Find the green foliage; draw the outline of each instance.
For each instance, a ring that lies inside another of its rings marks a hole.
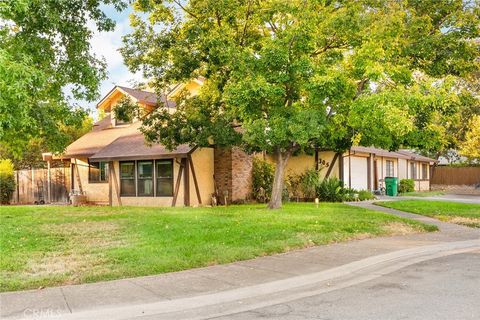
[[[398,188],[399,193],[413,192],[414,190],[414,180],[412,179],[401,179],[399,183],[399,190]]]
[[[64,126],[80,126],[86,113],[71,102],[71,98],[92,101],[97,97],[99,84],[105,77],[105,61],[92,53],[89,42],[93,34],[86,22],[91,21],[98,31],[113,31],[115,25],[114,21],[106,16],[101,9],[104,4],[112,4],[118,9],[125,8],[126,2],[122,0],[91,1],[77,0],[66,1],[60,0],[38,1],[10,0],[0,2],[0,143],[16,156],[20,156],[26,143],[33,139],[43,139],[50,151],[61,152],[68,143],[68,136],[60,129]],[[66,92],[71,92],[73,96],[67,96]]]
[[[475,74],[479,67],[480,47],[472,39],[479,38],[478,20],[480,5],[477,1],[464,5],[464,0],[442,1],[369,1],[306,1],[302,0],[242,1],[149,1],[137,0],[134,4],[136,13],[132,18],[133,32],[124,38],[123,58],[132,71],[143,71],[159,92],[176,83],[203,75],[206,81],[198,96],[180,95],[175,114],[160,109],[145,118],[143,130],[148,140],[161,143],[171,148],[184,143],[206,146],[213,142],[218,145],[239,145],[250,151],[267,151],[277,158],[276,170],[284,170],[278,163],[289,158],[295,151],[307,151],[316,147],[338,151],[347,150],[352,144],[371,145],[393,150],[402,146],[433,151],[441,150],[449,143],[444,125],[464,108],[461,95],[468,96],[474,106],[478,99]]]
[[[252,179],[252,194],[253,198],[260,202],[268,201],[269,197],[271,193],[275,169],[273,164],[264,160],[255,157],[253,160]]]
[[[345,200],[346,189],[343,187],[343,182],[335,177],[322,180],[317,189],[317,194],[320,201],[331,202],[341,202]]]
[[[358,191],[358,199],[361,201],[370,200],[374,200],[375,198],[374,194],[371,191],[367,190],[362,190]]]
[[[289,195],[289,199],[299,200],[300,199],[302,195],[300,187],[301,185],[301,181],[302,175],[298,174],[288,174],[285,182],[287,190]]]
[[[459,152],[459,154],[466,157],[471,161],[473,160],[480,161],[480,115],[476,115],[469,120],[468,126],[469,128],[466,134],[465,141],[461,145]]]
[[[113,108],[114,118],[127,123],[132,122],[135,118],[139,118],[141,115],[140,113],[141,109],[138,104],[132,101],[131,97],[124,96]]]
[[[310,199],[315,198],[317,189],[321,181],[319,175],[319,171],[314,169],[307,169],[300,177],[300,187],[304,197]]]
[[[8,159],[0,159],[0,204],[8,204],[12,196],[15,189],[14,167],[12,162]]]
[[[52,139],[56,139],[55,135],[50,137],[33,138],[26,142],[20,152],[15,152],[10,145],[4,145],[0,146],[0,158],[11,159],[14,165],[15,169],[38,168],[46,167],[46,163],[42,158],[42,153],[51,151],[50,147]],[[82,136],[91,130],[93,125],[93,118],[89,117],[85,117],[82,122],[80,127],[74,126],[66,126],[62,125],[59,129],[65,138],[65,144],[68,145]]]

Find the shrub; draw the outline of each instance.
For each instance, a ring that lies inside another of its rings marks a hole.
[[[252,194],[253,198],[260,202],[264,202],[268,201],[271,194],[275,170],[274,165],[268,162],[254,157],[253,161],[252,180]]]
[[[401,179],[399,185],[399,190],[397,190],[401,193],[412,192],[414,191],[414,180],[412,179]]]
[[[320,181],[319,171],[314,169],[308,169],[301,175],[300,176],[300,188],[305,198],[314,198],[316,197],[317,189],[319,185],[321,180]]]
[[[375,199],[375,197],[373,193],[371,191],[367,190],[360,190],[358,193],[358,198],[360,201],[371,200]]]
[[[15,189],[14,167],[10,159],[0,160],[0,204],[8,204],[10,201],[12,196]]]
[[[340,202],[344,201],[345,189],[343,186],[343,182],[338,179],[334,177],[332,178],[327,178],[320,182],[317,188],[317,194],[318,198],[322,201],[333,202]]]
[[[299,199],[301,195],[300,191],[301,175],[297,174],[289,174],[286,179],[285,182],[286,187],[288,192],[288,198],[292,200],[292,198],[297,200]]]

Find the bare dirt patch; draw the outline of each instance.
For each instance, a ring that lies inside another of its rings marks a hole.
[[[395,236],[400,235],[405,235],[414,233],[418,233],[420,230],[414,226],[405,223],[399,222],[390,222],[382,227],[385,232],[389,235]]]
[[[480,219],[478,218],[458,217],[444,217],[445,221],[456,224],[463,225],[470,227],[476,228],[480,228]]]

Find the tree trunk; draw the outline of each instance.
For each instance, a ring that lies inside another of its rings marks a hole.
[[[272,192],[270,201],[268,205],[268,209],[277,209],[281,208],[282,204],[282,199],[284,184],[284,174],[286,165],[291,154],[291,151],[287,151],[283,152],[278,151],[275,153],[276,163],[275,174],[272,188]]]

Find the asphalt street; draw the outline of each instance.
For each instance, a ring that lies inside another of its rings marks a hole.
[[[480,251],[475,252],[453,255],[423,262],[413,265],[376,279],[346,288],[286,303],[217,318],[214,319],[282,319],[286,320],[309,319],[383,319],[414,319],[431,320],[446,319],[450,320],[461,319],[480,319]]]

